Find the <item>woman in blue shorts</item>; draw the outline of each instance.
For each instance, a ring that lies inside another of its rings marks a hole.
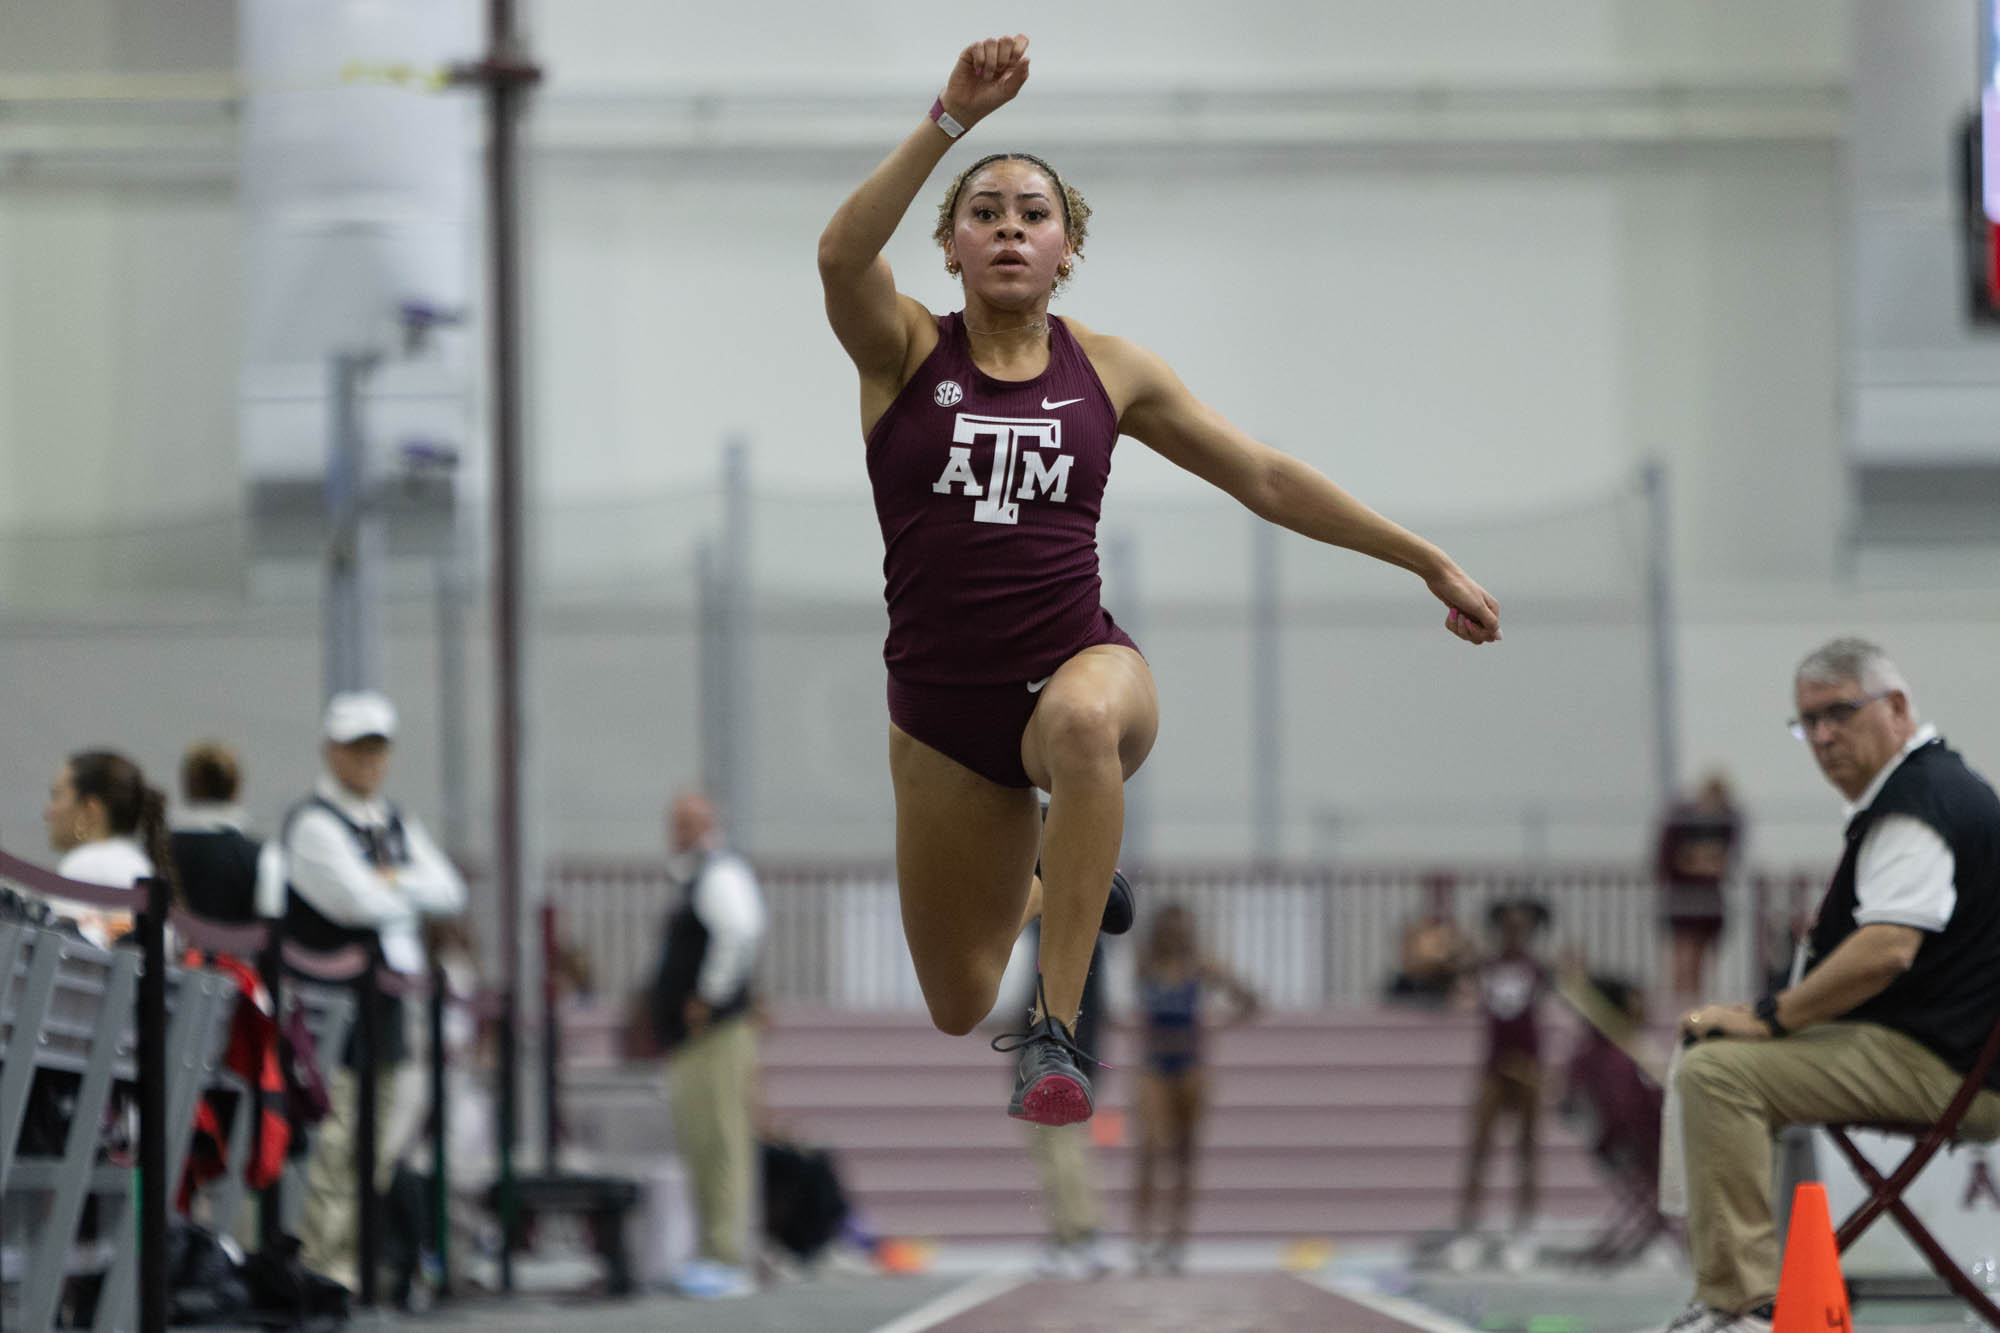
[[[940,1030],[965,1034],[989,1012],[1014,940],[1027,920],[1042,917],[1040,1001],[1031,1029],[1014,1041],[1021,1054],[1010,1114],[1042,1124],[1070,1124],[1091,1114],[1088,1059],[1071,1037],[1089,958],[1112,894],[1124,816],[1123,784],[1145,760],[1157,733],[1157,696],[1144,657],[1100,605],[1095,531],[1114,440],[1128,434],[1278,524],[1411,570],[1447,608],[1446,629],[1475,645],[1499,638],[1497,604],[1441,550],[1362,505],[1310,467],[1256,441],[1196,399],[1155,354],[1046,312],[1051,295],[1069,280],[1086,238],[1089,208],[1048,164],[1020,153],[978,160],[950,184],[934,233],[964,291],[964,310],[939,317],[898,289],[882,250],[952,142],[1018,94],[1030,71],[1025,36],[978,41],[961,52],[932,110],[839,207],[819,241],[818,258],[829,322],[859,372],[861,424],[885,549],[890,763],[897,808],[897,859],[904,929],[930,1013]],[[1035,788],[1051,794],[1045,830]],[[1129,923],[1129,898],[1112,906]]]
[[[1137,1265],[1142,1272],[1158,1267],[1177,1274],[1183,1265],[1200,1128],[1208,1103],[1208,1066],[1205,1055],[1204,991],[1223,991],[1233,1008],[1228,1027],[1250,1020],[1260,1007],[1256,994],[1223,966],[1199,953],[1192,911],[1176,903],[1158,911],[1137,966],[1141,1062],[1133,1084],[1138,1146],[1135,1168],[1133,1238]],[[1156,1185],[1163,1176],[1170,1178],[1164,1224],[1155,1240]]]

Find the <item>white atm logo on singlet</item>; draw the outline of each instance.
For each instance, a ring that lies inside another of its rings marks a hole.
[[[931,489],[938,494],[950,494],[956,486],[961,494],[978,499],[973,512],[974,521],[1015,525],[1019,520],[1019,501],[1039,498],[1064,504],[1073,456],[1061,452],[1061,421],[1050,418],[1007,418],[959,413],[955,419],[948,463]],[[990,439],[994,445],[989,475],[982,484],[973,472],[971,444]]]

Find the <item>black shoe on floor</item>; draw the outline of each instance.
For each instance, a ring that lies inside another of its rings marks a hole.
[[[1121,935],[1131,930],[1136,914],[1135,894],[1130,882],[1122,870],[1114,870],[1110,888],[1100,925],[1101,934]]]

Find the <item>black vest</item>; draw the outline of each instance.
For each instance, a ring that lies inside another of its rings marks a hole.
[[[1855,931],[1857,858],[1866,833],[1886,814],[1916,817],[1938,833],[1954,856],[1956,904],[1943,931],[1926,932],[1911,968],[1882,991],[1840,1017],[1846,1020],[1876,1023],[1907,1034],[1962,1071],[1970,1068],[2000,1012],[2000,796],[1938,738],[1908,753],[1867,808],[1856,813],[1847,826],[1844,853],[1808,939],[1808,971]],[[2000,1091],[2000,1067],[1988,1075],[1987,1085]]]
[[[256,881],[261,844],[232,828],[207,830],[180,830],[170,834],[171,853],[188,909],[198,915],[221,922],[248,923],[256,921]]]
[[[688,1040],[684,1013],[686,1002],[695,995],[709,940],[709,932],[694,910],[694,893],[709,865],[706,856],[698,864],[685,885],[681,903],[665,919],[659,964],[650,993],[650,1017],[655,1040],[662,1052],[670,1052]],[[711,1009],[711,1024],[737,1015],[750,1008],[752,987],[747,978],[727,1002]]]
[[[379,933],[372,928],[344,926],[327,918],[288,883],[283,934],[306,948],[327,953],[356,943],[368,948],[379,961],[381,955]],[[332,815],[347,829],[367,862],[382,866],[407,865],[411,859],[400,813],[389,806],[389,825],[378,833],[355,823],[326,798],[315,795],[291,808],[286,816],[281,837],[287,847],[294,821],[306,810],[316,808]],[[401,999],[382,993],[375,1009],[376,1064],[400,1062],[407,1054]],[[351,1031],[342,1058],[347,1067],[354,1067],[359,1027]]]

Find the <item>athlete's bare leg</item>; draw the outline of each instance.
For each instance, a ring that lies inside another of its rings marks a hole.
[[[1157,691],[1141,655],[1121,645],[1098,645],[1073,656],[1051,678],[1022,738],[1021,756],[1029,778],[1050,794],[1049,812],[1041,840],[1042,888],[1041,976],[1050,1009],[1064,1024],[1074,1026],[1122,839],[1125,780],[1140,767],[1153,745],[1158,725]]]
[[[1169,1202],[1166,1244],[1176,1266],[1185,1249],[1190,1219],[1198,1138],[1206,1108],[1206,1071],[1198,1067],[1183,1072],[1170,1086],[1169,1101],[1170,1128],[1168,1146],[1175,1168],[1173,1187]]]
[[[1040,874],[1032,875],[1028,894],[1019,926],[1019,930],[1025,930],[1029,924],[1041,916],[1043,907],[1043,885]]]
[[[904,932],[931,1017],[939,1029],[957,1036],[968,1032],[990,1012],[1012,947],[1021,928],[1041,832],[1039,803],[1034,790],[995,784],[891,725],[890,764],[897,809],[897,866]]]
[[[1142,1264],[1150,1262],[1156,1180],[1163,1152],[1165,1119],[1167,1115],[1164,1079],[1150,1069],[1141,1069],[1133,1079],[1133,1106],[1138,1129],[1133,1196],[1133,1242]]]

